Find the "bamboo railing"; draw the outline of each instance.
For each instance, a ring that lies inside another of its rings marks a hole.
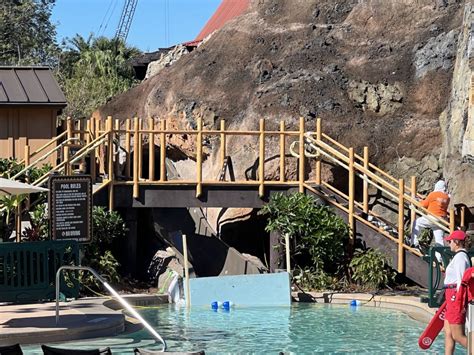
[[[280,122],[279,130],[266,130],[265,120],[259,119],[258,130],[237,130],[227,129],[224,120],[220,121],[219,129],[205,129],[201,117],[197,118],[196,129],[167,129],[167,121],[150,118],[144,120],[137,117],[120,122],[108,116],[105,121],[94,119],[76,122],[68,119],[66,123],[66,131],[38,150],[30,154],[29,147],[25,148],[25,162],[28,167],[37,163],[36,157],[48,147],[55,145],[53,153],[58,149],[63,149],[63,160],[48,173],[33,183],[37,185],[43,184],[53,171],[71,175],[74,165],[89,156],[90,173],[94,181],[102,175],[102,184],[94,191],[96,192],[108,187],[108,202],[111,209],[114,205],[114,187],[118,185],[132,185],[133,197],[138,199],[141,185],[194,185],[197,199],[202,195],[203,186],[212,185],[236,185],[255,186],[260,197],[264,197],[267,187],[276,185],[292,187],[297,187],[300,192],[309,191],[320,194],[316,186],[321,186],[346,202],[341,204],[335,200],[328,199],[331,204],[347,213],[350,229],[354,232],[356,220],[378,231],[382,235],[398,245],[398,271],[403,272],[403,255],[406,250],[420,256],[418,251],[411,248],[404,243],[404,228],[407,214],[411,226],[418,215],[426,215],[433,219],[446,232],[454,229],[454,214],[451,209],[449,222],[432,215],[417,202],[422,196],[416,193],[416,178],[412,177],[409,185],[402,179],[396,178],[369,162],[369,147],[364,147],[361,155],[356,153],[353,148],[346,147],[322,132],[321,119],[316,120],[316,131],[306,131],[305,122],[301,117],[297,130],[288,130],[284,122]],[[219,144],[218,159],[222,165],[228,154],[229,136],[250,136],[255,138],[258,145],[258,165],[256,170],[257,176],[255,180],[241,179],[234,181],[221,181],[203,178],[203,163],[204,139],[212,136]],[[196,169],[194,179],[182,180],[168,180],[166,169],[167,145],[172,135],[185,135],[194,140]],[[392,201],[397,208],[397,224],[380,227],[372,222],[384,220],[371,210],[369,204],[369,187],[375,188]],[[325,162],[336,164],[347,171],[348,192],[344,193],[321,178],[322,166]],[[265,179],[266,144],[268,139],[274,137],[278,140],[279,178],[274,180]],[[296,179],[290,180],[285,177],[286,159],[288,152],[298,159],[298,167]],[[314,159],[314,181],[306,178],[305,159]],[[355,182],[358,177],[362,182],[362,198],[356,199]],[[79,143],[79,147],[73,152],[71,142]],[[144,161],[144,150],[146,146],[148,150],[148,160]],[[157,177],[155,162],[158,155],[159,174]],[[155,155],[155,146],[159,142],[159,152]],[[143,176],[146,166],[149,174]],[[352,234],[351,243],[355,242]],[[464,224],[463,215],[460,222]]]

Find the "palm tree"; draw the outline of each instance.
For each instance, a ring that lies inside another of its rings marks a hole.
[[[79,34],[66,42],[67,48],[63,56],[63,67],[61,72],[64,76],[61,81],[69,103],[64,113],[76,118],[90,115],[93,110],[106,102],[108,98],[127,90],[136,83],[129,60],[141,53],[138,49],[128,46],[121,40],[90,36],[86,39]]]

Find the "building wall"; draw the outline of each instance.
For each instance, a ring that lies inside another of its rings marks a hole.
[[[0,109],[0,158],[8,158],[13,157],[19,160],[24,159],[24,150],[27,143],[30,147],[30,152],[33,152],[51,140],[56,134],[56,118],[57,108],[36,108],[14,107],[4,107]],[[56,159],[56,155],[52,155],[50,159],[39,164],[49,163],[54,164]],[[45,152],[53,148],[51,145]]]

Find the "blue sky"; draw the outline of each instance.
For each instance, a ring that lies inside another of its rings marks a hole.
[[[153,51],[161,47],[165,47],[186,41],[193,40],[220,4],[222,0],[139,0],[126,42],[144,51]],[[56,0],[52,15],[52,22],[56,24],[58,42],[67,37],[71,38],[77,33],[87,38],[92,31],[95,35],[104,35],[108,37],[114,37],[125,0]]]

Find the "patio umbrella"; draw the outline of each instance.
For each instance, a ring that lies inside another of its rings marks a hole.
[[[38,192],[45,192],[49,190],[47,189],[20,182],[2,178],[0,178],[0,196],[5,196],[5,195],[9,196],[14,195],[26,194]]]
[[[0,178],[0,196],[11,196],[25,194],[48,191],[48,189],[8,179]],[[21,214],[20,205],[18,205],[16,213],[15,223],[16,241],[19,242],[20,240],[20,236]]]

